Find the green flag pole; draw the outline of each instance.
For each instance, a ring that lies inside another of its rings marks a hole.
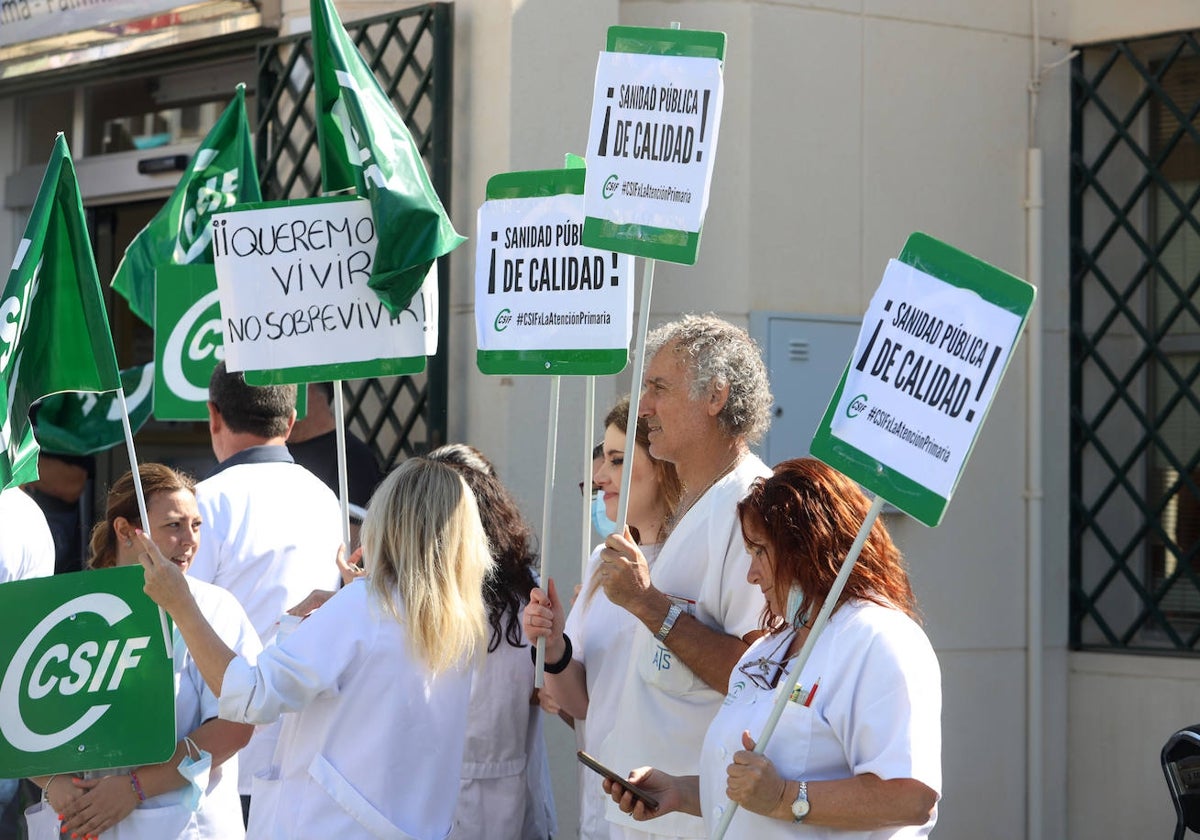
[[[539,582],[544,586],[547,580],[547,558],[551,523],[552,495],[557,445],[557,432],[559,412],[560,376],[555,375],[550,378],[550,395],[549,424],[544,489],[543,520],[542,518]],[[539,637],[536,646],[535,677],[535,688],[544,687],[545,652],[545,637]]]
[[[840,596],[874,524],[885,503],[883,497],[875,496],[854,541],[795,661],[794,667],[778,692],[772,711],[756,741],[754,754],[763,755],[767,745],[798,681],[800,675]],[[713,840],[722,840],[739,805],[729,800],[714,833]]]

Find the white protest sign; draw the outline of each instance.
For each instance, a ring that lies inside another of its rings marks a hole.
[[[338,197],[250,205],[213,216],[214,261],[223,319],[226,361],[230,371],[265,371],[288,369],[297,374],[293,381],[387,374],[387,361],[435,354],[437,345],[437,298],[436,265],[407,309],[394,318],[367,284],[377,243],[370,203],[364,199]],[[338,375],[338,370],[337,365],[353,374]]]
[[[910,236],[898,260],[890,261],[867,312],[852,356],[813,439],[811,451],[817,457],[931,528],[940,522],[973,447],[1037,294],[1029,283],[920,232]]]
[[[898,260],[891,259],[863,320],[864,328],[856,346],[842,395],[842,410],[834,412],[831,431],[838,437],[907,475],[921,477],[921,484],[943,496],[949,496],[983,418],[982,411],[990,402],[1005,366],[1023,319],[983,299],[975,292],[950,285]]]
[[[718,33],[614,27],[610,30],[609,50],[600,54],[596,74],[586,159],[588,174],[585,198],[588,245],[600,248],[609,247],[611,238],[624,253],[694,265],[698,241],[708,203],[723,99],[724,34]]]
[[[582,246],[583,196],[566,193],[559,195],[490,200],[479,207],[475,310],[479,350],[483,351],[628,349],[632,329],[633,289],[630,257],[616,252],[604,252]]]

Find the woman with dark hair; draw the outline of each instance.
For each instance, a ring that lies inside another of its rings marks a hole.
[[[599,545],[589,559],[580,596],[567,618],[552,579],[544,590],[534,589],[525,616],[525,629],[530,638],[546,637],[546,688],[562,709],[576,720],[575,733],[579,748],[605,761],[601,745],[618,713],[619,695],[628,665],[628,656],[638,621],[632,614],[610,602],[604,591]],[[643,417],[637,420],[632,447],[627,438],[629,398],[624,396],[606,415],[601,463],[594,469],[593,482],[601,489],[608,518],[616,520],[622,473],[627,465],[632,471],[626,521],[640,539],[640,548],[649,563],[653,564],[683,490],[673,464],[650,456],[648,424]],[[608,840],[609,828],[604,815],[604,794],[597,776],[585,768],[580,771],[581,839]]]
[[[459,796],[451,838],[469,840],[547,840],[557,829],[540,709],[536,692],[532,693],[533,667],[519,617],[535,583],[536,557],[533,532],[524,519],[514,498],[496,475],[493,465],[473,446],[450,443],[425,456],[455,469],[474,493],[495,565],[482,588],[490,631],[486,657],[477,665],[473,678]]]
[[[30,815],[31,837],[62,815],[62,827],[69,837],[104,834],[105,840],[204,838],[220,840],[245,836],[238,790],[236,753],[248,742],[254,726],[218,719],[216,698],[205,684],[196,663],[182,639],[175,634],[173,655],[176,687],[175,719],[178,742],[173,757],[160,764],[36,778],[43,789],[42,811]],[[192,478],[161,464],[147,463],[138,467],[149,521],[147,528],[141,521],[132,473],[123,474],[109,490],[105,515],[91,530],[89,567],[99,569],[137,564],[143,548],[135,533],[143,528],[163,555],[185,573],[199,545],[200,521]],[[187,577],[186,584],[201,611],[226,644],[251,660],[262,650],[260,640],[239,602],[224,589]]]
[[[817,460],[797,459],[778,464],[770,478],[757,480],[737,509],[751,561],[747,581],[760,587],[766,599],[761,625],[766,634],[751,646],[731,675],[727,697],[709,727],[702,750],[699,776],[674,776],[652,768],[635,769],[629,779],[659,799],[656,811],[610,783],[604,785],[623,810],[641,821],[674,811],[703,815],[710,835],[717,825],[728,798],[740,806],[725,835],[730,838],[869,838],[873,840],[924,837],[933,829],[941,784],[940,671],[933,649],[918,623],[919,615],[902,558],[881,520],[875,522],[825,628],[815,643],[763,755],[754,754],[755,741],[771,713],[780,683],[784,683],[867,513],[870,504],[856,484]]]

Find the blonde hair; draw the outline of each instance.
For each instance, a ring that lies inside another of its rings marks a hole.
[[[435,674],[472,657],[485,639],[488,626],[482,588],[493,562],[476,503],[466,483],[452,467],[419,458],[411,458],[387,476],[372,496],[361,534],[372,592],[389,614],[405,624],[415,653]]]

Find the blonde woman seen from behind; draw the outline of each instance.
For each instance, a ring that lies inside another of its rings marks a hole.
[[[244,837],[240,802],[237,793],[237,752],[247,743],[254,727],[217,718],[217,699],[205,684],[197,664],[181,638],[175,636],[173,655],[176,691],[175,716],[178,742],[172,758],[160,764],[36,778],[45,793],[40,808],[29,814],[30,836],[57,836],[58,814],[67,837],[92,837],[102,834],[105,840],[172,840],[176,838],[224,840]],[[139,467],[149,522],[149,540],[174,568],[182,586],[219,638],[240,656],[253,660],[261,649],[259,638],[241,606],[230,592],[184,576],[199,545],[200,519],[192,479],[162,464],[148,463]],[[90,568],[99,569],[137,564],[142,547],[135,532],[142,527],[132,473],[126,473],[113,484],[108,496],[105,517],[92,529]]]
[[[389,837],[440,840],[450,832],[459,785],[473,658],[485,648],[488,626],[481,591],[492,562],[474,498],[460,476],[444,465],[413,457],[391,473],[374,493],[361,534],[367,579],[347,585],[275,647],[270,648],[251,666],[223,645],[197,611],[177,571],[145,542],[146,592],[172,615],[219,701],[222,717],[254,723],[270,722],[287,713],[272,766],[255,782],[247,834],[255,838],[334,837],[343,840]]]

